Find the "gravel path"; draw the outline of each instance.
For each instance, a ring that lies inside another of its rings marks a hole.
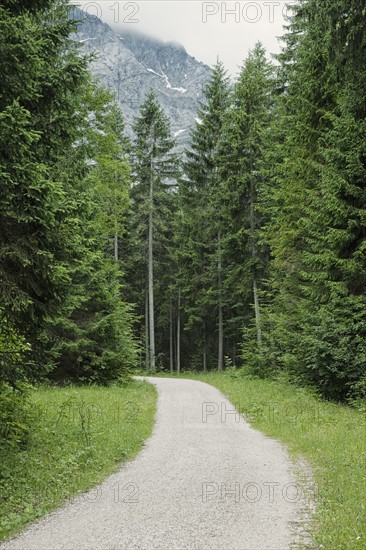
[[[232,413],[233,407],[216,388],[204,383],[188,380],[147,378],[158,387],[159,397],[156,425],[152,436],[136,459],[124,465],[119,472],[108,478],[104,483],[31,526],[18,537],[0,546],[1,550],[175,550],[282,550],[299,547],[304,518],[305,500],[294,475],[294,467],[281,445],[251,428],[241,417]]]

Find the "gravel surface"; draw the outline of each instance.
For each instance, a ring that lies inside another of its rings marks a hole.
[[[239,415],[233,413],[233,406],[218,390],[207,384],[197,381],[174,379],[146,378],[156,385],[159,393],[158,409],[155,428],[152,436],[136,459],[122,466],[120,471],[89,492],[79,496],[55,512],[27,528],[20,536],[0,546],[1,550],[138,550],[282,550],[299,547],[306,528],[306,500],[294,472],[295,468],[281,445],[251,428]]]

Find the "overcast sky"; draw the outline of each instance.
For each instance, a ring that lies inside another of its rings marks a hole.
[[[96,15],[116,29],[135,29],[166,41],[173,41],[181,43],[189,54],[209,65],[214,64],[218,55],[230,73],[235,77],[249,49],[253,47],[259,39],[271,54],[280,51],[277,37],[281,35],[284,22],[284,15],[287,11],[286,3],[282,0],[267,0],[234,2],[187,0],[177,0],[111,1],[107,0],[89,1],[70,0],[70,4],[78,4],[90,14]]]

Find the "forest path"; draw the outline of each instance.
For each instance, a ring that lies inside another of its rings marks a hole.
[[[29,527],[18,537],[0,546],[5,550],[154,550],[282,550],[297,548],[304,529],[305,503],[294,474],[294,467],[282,446],[277,442],[252,429],[239,415],[233,413],[233,405],[215,388],[202,382],[183,379],[146,378],[157,387],[159,394],[157,418],[153,434],[140,454],[102,484]]]

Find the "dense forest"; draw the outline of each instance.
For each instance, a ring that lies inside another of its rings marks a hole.
[[[123,117],[112,95],[92,80],[88,70],[89,59],[82,56],[72,38],[77,23],[68,17],[67,2],[57,0],[3,1],[0,8],[1,73],[0,106],[0,370],[1,418],[7,426],[4,436],[20,438],[15,421],[28,385],[42,381],[108,384],[112,380],[127,380],[135,368],[172,371],[241,369],[252,376],[283,378],[293,383],[313,386],[325,397],[341,401],[366,397],[366,10],[362,2],[299,0],[292,8],[282,41],[282,52],[272,61],[260,43],[249,53],[235,82],[231,82],[219,60],[205,89],[187,152],[178,155],[166,116],[151,91],[134,123],[134,140],[125,138]]]

